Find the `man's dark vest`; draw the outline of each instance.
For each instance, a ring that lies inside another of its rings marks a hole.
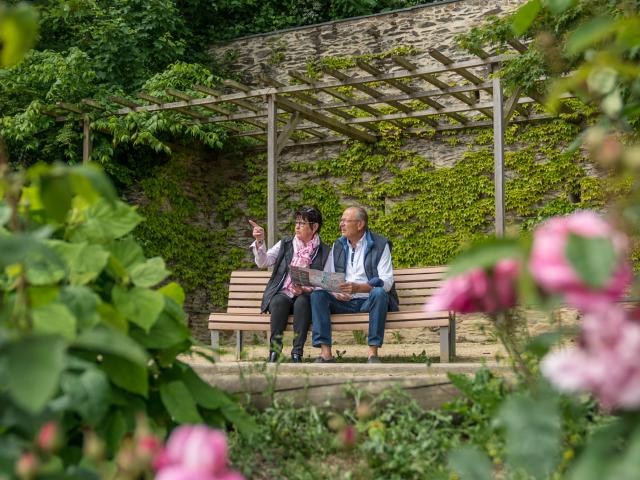
[[[367,230],[365,234],[366,242],[366,249],[364,255],[364,269],[370,284],[374,287],[379,286],[383,286],[383,282],[379,277],[377,268],[385,247],[388,243],[390,252],[392,248],[391,241],[384,237]],[[347,260],[349,256],[349,245],[348,241],[345,237],[341,237],[333,243],[333,251],[334,271],[341,273],[346,273]],[[394,284],[389,292],[389,311],[399,311],[399,299]]]
[[[282,239],[278,256],[273,266],[272,274],[264,292],[261,307],[261,312],[265,312],[269,311],[269,305],[274,295],[279,292],[283,285],[285,279],[288,272],[288,268],[292,260],[294,251],[293,246],[293,236],[287,236]],[[330,250],[326,244],[321,242],[312,255],[312,261],[309,268],[323,270],[326,261]]]

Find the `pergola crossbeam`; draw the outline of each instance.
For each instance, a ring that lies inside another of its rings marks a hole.
[[[391,79],[384,81],[390,86],[407,94],[411,100],[418,100],[437,110],[445,107],[435,100],[428,97],[418,98],[420,91],[395,79]],[[356,63],[360,68],[372,75],[379,77],[384,73],[372,65],[362,60],[358,60]],[[467,123],[467,119],[459,114],[453,113],[450,117],[461,123]],[[428,118],[424,120],[432,126],[436,126],[437,122]]]
[[[414,64],[402,57],[395,56],[391,58],[395,63],[404,68],[415,73],[419,78],[438,88],[443,92],[445,92],[452,87],[436,77],[432,74],[420,74],[418,73],[420,69]],[[468,96],[460,92],[452,92],[450,95],[460,101],[468,105],[472,106],[476,104],[476,99]],[[490,109],[478,110],[489,118],[492,118],[492,113]],[[489,85],[489,82],[483,82],[483,85]],[[477,91],[475,88],[468,91]]]
[[[136,95],[141,99],[152,103],[159,104],[163,103],[164,100],[158,97],[153,96],[148,94],[144,92],[140,92]],[[191,117],[203,120],[207,118],[207,117],[191,110],[185,107],[186,108],[182,108],[176,109],[176,111]]]
[[[297,98],[302,101],[309,104],[314,105],[318,105],[319,102],[318,99],[313,96],[306,93],[300,92],[292,92],[290,95]],[[266,76],[262,76],[261,78],[265,83],[278,88],[286,85],[270,77]]]
[[[434,115],[461,112],[465,112],[475,110],[479,108],[486,108],[493,103],[487,102],[473,107],[469,106],[465,106],[447,107],[441,110],[429,109],[428,110],[414,111],[410,113],[403,113],[387,114],[380,117],[362,117],[344,121],[349,124],[364,124],[372,122],[396,120],[414,118],[422,118]],[[524,97],[517,100],[519,104],[533,103],[537,101],[532,98]]]
[[[330,88],[318,87],[319,90],[344,102],[343,106],[348,108],[354,106],[353,99],[347,95],[340,92],[334,88]],[[316,82],[309,77],[299,72],[293,71],[289,71],[289,75],[293,78],[306,83],[311,86],[316,86]],[[325,104],[324,109],[343,118],[351,118],[355,116],[340,109],[342,107],[333,107]],[[367,105],[357,106],[362,110],[372,115],[379,115],[383,113],[374,108]]]
[[[354,84],[353,87],[374,98],[378,99],[384,96],[381,92],[364,84]],[[330,67],[323,66],[323,71],[336,78],[342,81],[348,81],[354,78],[345,74],[344,73]],[[384,102],[397,109],[406,113],[413,111],[411,108],[397,101]],[[374,80],[372,81],[378,81],[377,76],[373,76]]]
[[[301,116],[320,125],[352,138],[363,141],[367,143],[372,143],[376,141],[376,137],[368,133],[349,126],[341,122],[302,105],[296,103],[286,98],[280,97],[276,101],[281,108],[290,112],[299,112]]]

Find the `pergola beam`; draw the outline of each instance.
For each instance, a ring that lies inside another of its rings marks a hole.
[[[332,106],[326,104],[322,107],[330,112],[343,118],[353,118],[353,115],[340,109],[342,107],[349,108],[356,105],[353,102],[353,98],[333,88],[325,87],[316,87],[320,90],[344,102],[341,107]],[[309,77],[299,72],[294,71],[290,71],[289,74],[292,78],[302,81],[311,86],[317,86],[317,82]],[[363,104],[356,107],[372,115],[379,115],[383,113],[367,104]]]
[[[417,89],[408,85],[404,84],[399,81],[394,79],[386,80],[387,84],[396,89],[407,94],[411,100],[418,100],[437,110],[445,107],[443,105],[427,96],[420,98],[417,97],[421,92]],[[372,75],[379,77],[384,73],[368,63],[359,59],[356,63],[359,67]],[[467,123],[468,120],[463,116],[453,112],[450,116],[460,123]],[[437,125],[437,122],[429,119],[424,120],[433,126]]]
[[[469,106],[465,106],[447,107],[441,110],[429,109],[428,110],[414,111],[410,113],[402,113],[388,114],[378,117],[362,117],[349,120],[345,120],[345,124],[362,124],[381,121],[408,119],[416,119],[436,115],[458,112],[465,112],[484,108],[493,107],[493,102],[484,102],[473,107]],[[535,100],[528,97],[524,97],[517,100],[519,104],[533,103]]]
[[[419,73],[419,68],[415,65],[402,57],[394,56],[392,58],[395,63],[410,71],[414,72],[420,78],[443,91],[444,91],[451,87],[430,73],[423,74]],[[464,103],[471,106],[475,105],[477,103],[475,99],[468,96],[460,92],[451,93],[451,96]],[[491,118],[492,114],[490,109],[484,109],[480,112],[484,114],[489,118]],[[470,91],[477,91],[474,89]]]
[[[279,107],[292,113],[297,112],[303,117],[325,127],[352,138],[368,143],[372,143],[376,141],[376,137],[368,133],[349,126],[339,121],[315,111],[309,108],[282,97],[278,97],[277,100]]]

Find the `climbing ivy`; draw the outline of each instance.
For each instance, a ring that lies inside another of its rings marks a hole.
[[[212,304],[221,308],[226,302],[226,285],[231,271],[244,266],[244,249],[234,245],[236,231],[229,226],[229,221],[241,213],[237,206],[241,191],[239,187],[223,188],[224,179],[214,174],[201,176],[189,171],[193,167],[190,154],[180,151],[166,164],[155,169],[150,176],[141,182],[143,197],[140,201],[140,213],[146,218],[134,232],[148,254],[159,255],[166,259],[174,277],[179,278],[187,293],[202,288],[209,290]]]

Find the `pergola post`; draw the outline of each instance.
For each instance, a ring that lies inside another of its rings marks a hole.
[[[92,145],[91,144],[91,132],[90,121],[86,114],[83,118],[83,149],[82,154],[83,164],[85,164],[89,161],[91,154]]]
[[[493,121],[494,143],[494,179],[495,201],[495,230],[496,236],[500,237],[504,236],[505,224],[504,185],[504,126],[503,103],[503,93],[500,79],[497,75],[499,64],[493,64],[492,69],[494,76],[492,80],[493,92]]]
[[[267,233],[267,243],[268,247],[272,247],[275,243],[277,226],[277,110],[275,94],[269,94],[267,97]]]

